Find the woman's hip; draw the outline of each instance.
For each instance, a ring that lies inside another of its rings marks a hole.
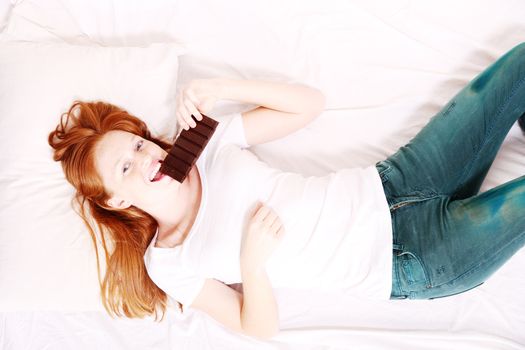
[[[430,299],[458,294],[480,285],[525,245],[525,215],[519,214],[525,212],[525,176],[466,200],[453,200],[448,196],[439,196],[422,201],[409,203],[392,211],[393,245],[392,298]]]

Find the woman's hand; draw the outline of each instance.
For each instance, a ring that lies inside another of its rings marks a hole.
[[[196,122],[192,118],[192,114],[199,121],[203,119],[201,113],[206,114],[210,112],[219,98],[222,86],[219,79],[194,79],[181,89],[176,99],[176,117],[181,128],[187,130],[196,126]]]
[[[248,224],[246,235],[244,237],[241,248],[241,255],[240,259],[242,271],[255,272],[261,270],[269,257],[280,242],[285,232],[281,221],[275,212],[270,208],[259,202],[255,208]]]

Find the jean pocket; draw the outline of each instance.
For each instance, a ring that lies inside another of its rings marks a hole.
[[[427,273],[420,259],[415,254],[411,252],[405,251],[405,252],[398,254],[399,264],[399,269],[400,279],[404,281],[407,292],[416,292],[427,289],[430,285]]]
[[[391,171],[392,170],[392,166],[385,161],[380,161],[375,164],[375,165],[381,179],[382,183],[384,183],[389,180],[387,179],[389,178],[388,175]]]

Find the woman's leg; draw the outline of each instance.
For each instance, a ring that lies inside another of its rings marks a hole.
[[[394,255],[394,297],[421,299],[443,297],[463,292],[479,285],[485,281],[510,258],[525,245],[525,182],[525,175],[470,198],[454,200],[449,196],[441,196],[411,205],[403,206],[394,212],[395,228],[395,237],[398,249]]]
[[[376,164],[381,177],[392,213],[394,233],[393,297],[432,298],[455,294],[477,286],[485,280],[525,243],[525,178],[521,177],[476,196],[483,181],[503,141],[511,127],[525,111],[525,42],[506,53],[468,84],[407,144],[386,160]]]
[[[408,143],[387,159],[376,164],[383,178],[390,179],[390,205],[395,206],[419,198],[445,194],[455,198],[466,198],[478,193],[480,187],[502,143],[512,126],[525,111],[525,42],[510,50],[476,77],[454,97],[437,115],[433,116],[425,127]]]

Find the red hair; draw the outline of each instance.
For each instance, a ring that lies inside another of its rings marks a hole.
[[[143,121],[114,105],[102,102],[87,102],[75,101],[68,111],[61,116],[59,125],[48,135],[48,142],[54,150],[53,160],[61,162],[66,179],[77,189],[72,202],[76,202],[80,210],[75,210],[81,217],[89,230],[95,249],[97,260],[98,275],[103,305],[110,315],[138,318],[155,314],[155,320],[159,309],[163,312],[162,320],[167,307],[167,295],[149,278],[144,263],[143,256],[156,231],[157,221],[147,213],[134,206],[124,209],[115,209],[106,204],[111,195],[105,190],[102,180],[95,167],[95,148],[105,133],[114,130],[127,131],[155,143],[168,152],[172,145],[152,136],[146,125]],[[105,279],[101,282],[100,265],[95,227],[98,227],[106,259]],[[112,245],[109,250],[105,241],[108,237]],[[94,219],[96,226],[89,223],[89,215]]]

